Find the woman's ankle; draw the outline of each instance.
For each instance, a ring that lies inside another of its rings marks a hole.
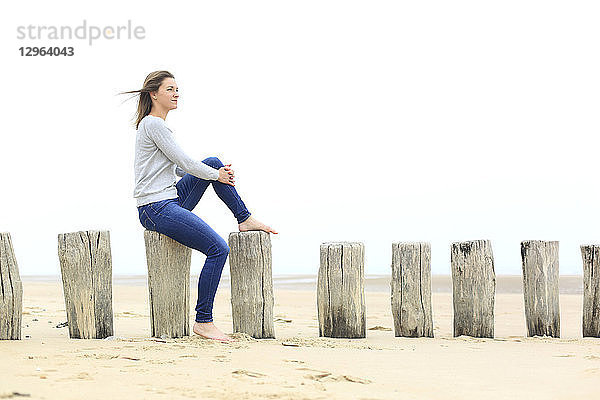
[[[248,214],[248,216],[243,218],[240,222],[238,219],[238,224],[241,224],[249,221],[251,217],[251,214]]]

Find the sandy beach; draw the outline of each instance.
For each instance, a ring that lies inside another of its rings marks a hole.
[[[315,277],[274,277],[274,309],[276,338],[257,340],[240,333],[231,334],[240,341],[229,344],[208,341],[197,336],[174,339],[150,338],[148,295],[144,277],[115,277],[113,285],[114,337],[94,340],[69,339],[63,300],[60,278],[22,277],[24,291],[22,340],[0,341],[0,398],[67,399],[254,399],[258,398],[287,399],[579,399],[600,398],[600,338],[582,338],[582,313],[581,277],[561,277],[561,338],[537,337],[527,339],[520,277],[498,276],[495,309],[495,339],[452,337],[452,297],[450,276],[433,277],[433,300],[434,338],[406,338],[394,336],[389,293],[389,277],[366,278],[367,337],[363,339],[335,339],[318,337]],[[214,308],[215,324],[228,334],[232,331],[231,311],[228,281],[225,276],[218,290]],[[190,296],[190,327],[193,322],[197,275],[192,277]]]

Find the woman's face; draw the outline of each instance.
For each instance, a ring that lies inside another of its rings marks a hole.
[[[172,78],[165,78],[162,82],[157,92],[150,92],[153,102],[157,103],[162,108],[168,110],[177,109],[177,100],[179,96],[178,92],[178,88],[174,79]]]

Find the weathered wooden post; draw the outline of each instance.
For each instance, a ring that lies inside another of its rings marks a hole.
[[[543,336],[560,337],[559,283],[559,252],[558,241],[550,241],[530,240],[521,242],[521,251],[523,275],[524,305],[528,336]]]
[[[339,338],[366,338],[366,319],[364,289],[364,244],[359,242],[327,242],[320,245],[320,266],[318,274],[317,291],[317,303],[319,323],[319,336]]]
[[[392,243],[392,254],[391,303],[395,332],[395,336],[418,337],[434,337],[431,300],[431,271],[430,258],[431,250],[430,243],[422,242]]]
[[[269,233],[262,231],[231,232],[228,239],[230,250],[229,262],[230,266],[231,296],[233,331],[245,333],[255,338],[275,338],[273,312],[274,300],[273,296],[271,243]]]
[[[17,340],[21,339],[22,303],[23,290],[17,263],[12,244],[11,238],[9,232],[4,232],[0,234],[0,339],[6,339]]]
[[[166,336],[172,338],[189,336],[189,313],[191,249],[171,238],[155,231],[145,230],[144,234],[148,272],[148,280],[150,315],[151,337],[157,337]]]
[[[454,337],[462,335],[492,338],[494,337],[494,313],[495,291],[496,282],[491,244],[490,240],[476,240],[452,243],[451,254],[451,260],[453,287],[453,295],[454,315],[453,319],[454,329]]]
[[[91,230],[58,234],[58,254],[60,263],[69,333],[70,338],[89,338],[100,339],[113,335],[112,282],[112,263],[109,232]]]
[[[600,295],[598,295],[600,292],[600,245],[581,245],[581,251],[583,263],[583,337],[600,337]]]

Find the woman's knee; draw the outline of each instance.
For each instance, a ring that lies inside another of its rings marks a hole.
[[[224,240],[220,248],[221,253],[226,254],[228,255],[230,252],[230,248],[226,242]]]
[[[223,167],[224,165],[219,158],[215,157],[209,157],[205,159],[202,162],[212,167],[217,169]]]
[[[226,242],[221,238],[221,240],[216,241],[212,247],[211,248],[211,255],[218,256],[226,256],[230,253],[230,248]]]

